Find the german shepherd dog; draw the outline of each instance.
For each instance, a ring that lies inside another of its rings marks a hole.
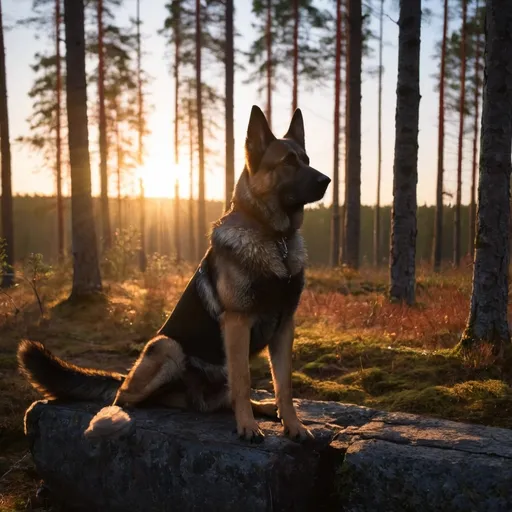
[[[106,406],[93,418],[85,434],[90,437],[119,434],[133,423],[126,410],[134,406],[150,403],[207,412],[233,407],[238,435],[251,442],[263,441],[263,434],[255,420],[255,414],[280,418],[287,435],[294,440],[303,441],[313,436],[298,418],[292,400],[291,370],[294,333],[294,316],[304,284],[305,248],[299,229],[302,225],[305,205],[322,199],[330,182],[329,178],[311,167],[306,153],[303,118],[300,110],[295,111],[286,135],[281,140],[274,136],[262,111],[253,105],[245,143],[246,164],[234,191],[230,210],[215,223],[211,231],[209,248],[173,311],[154,339],[149,341],[127,375],[82,368],[69,364],[54,356],[38,342],[22,341],[17,352],[21,370],[32,385],[47,398],[68,399],[99,402]],[[276,401],[251,401],[250,358],[265,348],[269,348],[272,375]]]

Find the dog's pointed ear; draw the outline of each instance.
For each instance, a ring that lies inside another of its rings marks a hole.
[[[252,173],[256,172],[261,162],[261,160],[267,148],[276,138],[273,134],[263,113],[260,108],[254,105],[252,108],[248,126],[245,144],[246,163],[249,171]]]
[[[287,132],[284,137],[292,140],[299,144],[305,150],[305,136],[304,123],[302,114],[301,109],[297,108],[294,113]]]

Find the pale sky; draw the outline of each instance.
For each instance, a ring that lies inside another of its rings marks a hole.
[[[166,15],[165,0],[141,0],[141,7],[144,56],[143,66],[153,78],[148,90],[148,101],[154,107],[149,119],[150,135],[146,141],[147,154],[145,169],[147,177],[146,192],[153,196],[171,196],[176,171],[173,167],[173,81],[170,73],[164,38],[157,33]],[[16,194],[54,194],[54,182],[51,172],[38,155],[14,142],[17,137],[27,134],[31,103],[27,95],[35,76],[30,68],[34,54],[46,40],[35,41],[33,30],[17,27],[8,30],[5,37],[11,138],[13,145],[13,187]],[[421,95],[420,112],[418,204],[434,204],[437,160],[437,94],[434,90],[435,82],[432,77],[439,65],[432,57],[435,43],[441,32],[441,20],[439,11],[435,11],[430,23],[422,25],[421,68]],[[383,93],[383,158],[382,203],[389,204],[392,200],[392,172],[394,147],[398,27],[390,18],[397,20],[398,14],[392,5],[397,3],[386,0],[385,35]],[[304,112],[307,151],[312,165],[332,177],[333,129],[333,86],[329,84],[309,92],[299,91],[299,106]],[[376,194],[377,142],[377,80],[366,73],[363,77],[362,96],[362,178],[361,199],[363,204],[374,204]],[[235,165],[237,176],[243,169],[243,143],[251,104],[257,104],[264,110],[264,98],[258,95],[256,86],[242,84],[247,75],[237,71],[235,89]],[[283,84],[274,96],[273,107],[273,122],[275,135],[282,136],[286,130],[291,116],[291,89]],[[223,162],[224,134],[219,132],[218,146],[220,153],[215,162],[206,161],[207,182],[206,193],[208,198],[222,199],[224,178],[218,162]],[[251,0],[235,0],[236,13],[235,24],[242,36],[238,41],[238,47],[247,48],[253,38]],[[11,28],[16,20],[30,15],[32,0],[3,0],[4,24]],[[456,149],[454,136],[447,136],[446,177],[445,191],[454,192],[456,171],[454,159]],[[465,147],[463,202],[469,202],[470,142]],[[126,0],[119,16],[123,22],[135,14],[135,0]],[[93,154],[92,167],[93,194],[98,194],[99,172],[96,158]],[[377,50],[372,57],[364,61],[363,69],[375,68],[377,64]],[[187,171],[180,171],[180,183],[185,192],[189,188]],[[375,7],[371,25],[377,34],[378,2],[374,1]],[[328,189],[326,204],[331,202],[332,190]],[[340,192],[343,198],[343,171]],[[455,134],[454,127],[448,126],[450,133]],[[221,79],[219,87],[223,92],[224,84]],[[376,41],[371,44],[376,48]]]

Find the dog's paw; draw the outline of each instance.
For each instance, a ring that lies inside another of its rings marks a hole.
[[[134,425],[134,421],[124,410],[117,406],[109,406],[103,408],[93,417],[83,435],[88,438],[113,437],[118,437],[122,435],[127,434],[131,431]]]
[[[310,430],[305,427],[301,422],[297,420],[291,424],[284,424],[284,429],[285,435],[293,441],[298,442],[305,442],[314,439],[314,437]]]
[[[241,424],[237,425],[237,432],[240,439],[253,443],[259,444],[263,441],[265,437],[263,431],[259,427],[256,421],[251,422],[246,424]]]

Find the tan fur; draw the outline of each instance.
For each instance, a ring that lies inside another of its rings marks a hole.
[[[252,265],[259,269],[263,274],[270,275],[275,275],[279,277],[286,277],[288,273],[275,243],[269,241],[262,238],[256,230],[240,230],[236,228],[224,228],[214,231],[212,235],[217,243],[230,248],[238,257],[250,260]]]
[[[299,440],[305,440],[312,436],[308,429],[301,423],[297,416],[292,397],[292,385],[291,381],[292,367],[292,347],[294,339],[294,323],[292,318],[281,328],[276,337],[269,345],[272,375],[278,411],[286,432],[291,438]]]
[[[185,358],[181,346],[173,340],[164,336],[158,336],[147,343],[143,351],[133,366],[118,392],[114,404],[121,405],[134,405],[143,401],[164,384],[178,378],[183,371]]]
[[[277,406],[275,400],[271,399],[260,401],[251,400],[251,403],[254,415],[261,416],[272,419],[277,419]]]
[[[237,313],[225,312],[221,319],[223,330],[228,372],[228,383],[237,425],[237,431],[239,436],[247,440],[256,441],[263,438],[263,433],[255,420],[250,399],[251,387],[249,363],[249,354],[250,332],[252,321],[248,316]]]
[[[134,426],[133,420],[126,411],[122,410],[119,406],[113,405],[101,409],[91,420],[88,427],[84,432],[84,436],[88,438],[112,437],[116,436],[117,437],[128,434]]]
[[[250,308],[251,304],[251,299],[248,293],[250,282],[246,274],[233,263],[222,260],[218,261],[219,273],[217,284],[217,292],[225,310],[246,310]]]

